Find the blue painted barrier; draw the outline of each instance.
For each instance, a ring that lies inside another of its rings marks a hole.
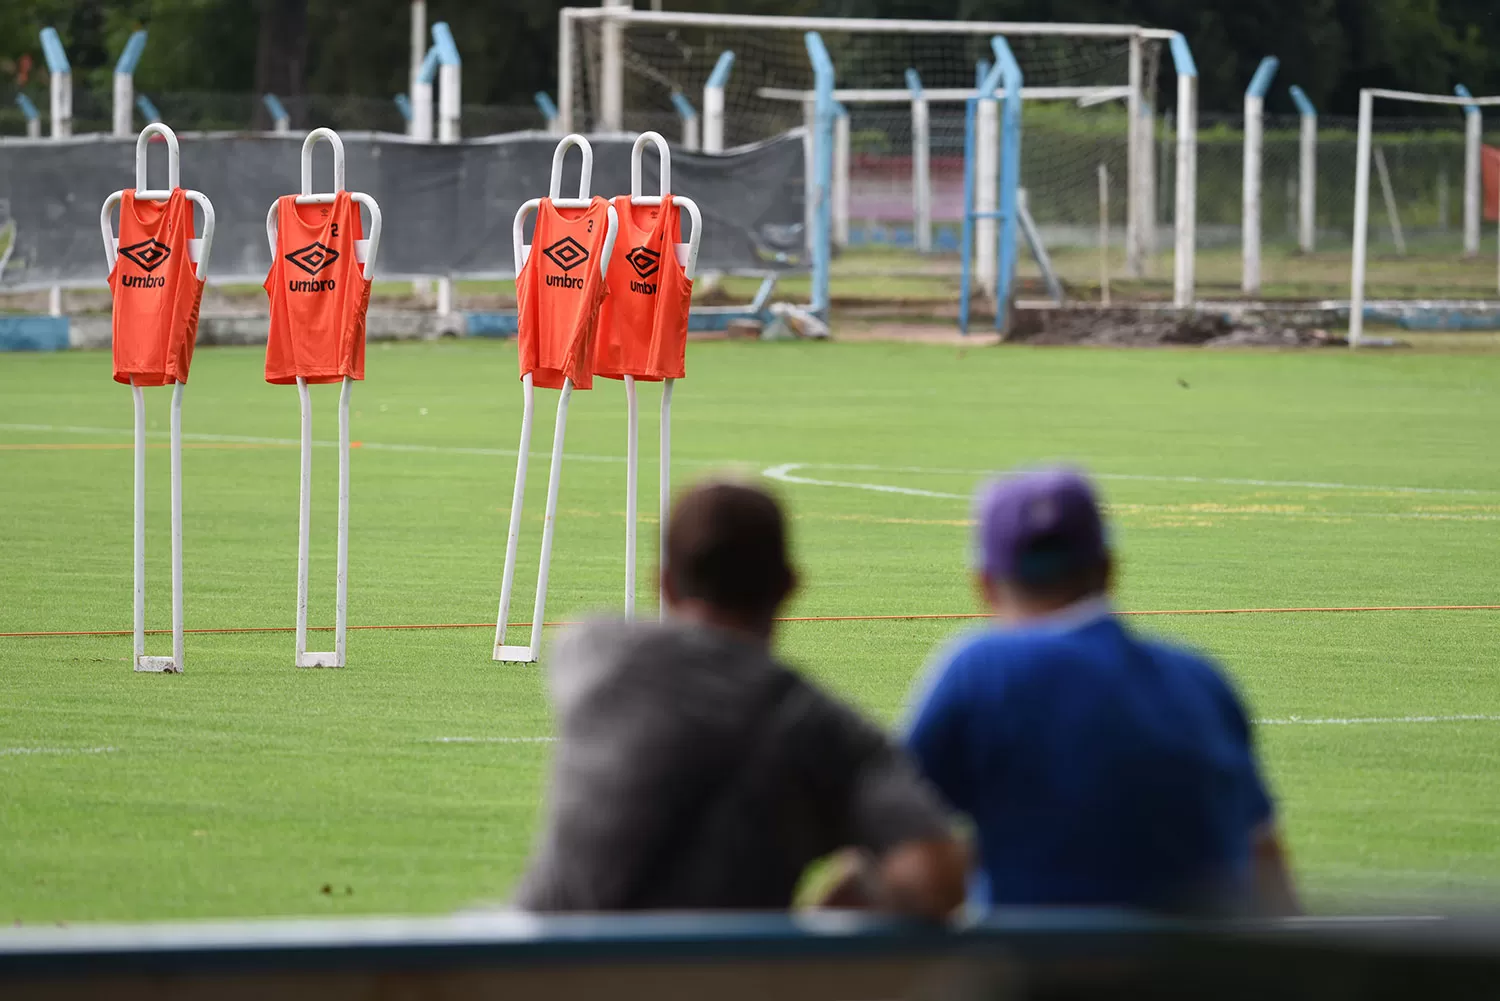
[[[69,319],[65,316],[26,315],[22,316],[0,316],[0,351],[51,351],[69,348]]]

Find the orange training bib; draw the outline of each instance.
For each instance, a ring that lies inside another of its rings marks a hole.
[[[677,259],[675,246],[680,236],[680,209],[668,199],[665,205],[632,205],[629,196],[617,196],[613,201],[620,222],[614,253],[607,275],[610,293],[602,308],[593,366],[596,374],[613,378],[632,377],[650,381],[683,378],[692,282]]]
[[[264,287],[270,298],[270,327],[266,356],[265,380],[275,384],[294,384],[299,376],[312,384],[364,379],[366,318],[371,284],[356,258],[355,242],[363,238],[360,210],[347,191],[340,191],[332,202],[297,204],[295,195],[282,196],[277,202],[278,231],[276,252]]]
[[[517,278],[518,312],[518,345],[521,376],[532,373],[534,386],[561,389],[566,378],[578,389],[591,389],[593,344],[601,307],[609,289],[598,273],[607,235],[609,202],[595,195],[586,208],[557,208],[549,198],[540,199],[530,253]]]
[[[119,383],[155,386],[187,381],[197,332],[203,282],[197,277],[187,244],[192,237],[193,210],[182,189],[176,187],[165,202],[137,200],[133,190],[124,191],[121,203],[118,253],[108,281],[112,292],[113,378]]]

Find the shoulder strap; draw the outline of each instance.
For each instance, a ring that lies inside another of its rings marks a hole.
[[[688,855],[714,816],[719,804],[730,801],[756,757],[755,751],[771,731],[785,702],[800,680],[792,671],[778,667],[778,675],[765,689],[733,738],[722,743],[712,767],[701,768],[696,788],[681,798],[664,836],[637,871],[620,903],[622,909],[640,909],[654,888],[660,885],[680,860]]]

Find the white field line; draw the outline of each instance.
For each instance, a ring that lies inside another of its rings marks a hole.
[[[1363,491],[1447,495],[1496,496],[1500,490],[1359,484],[1331,482],[1121,473],[1091,472],[1096,479],[1109,480],[1323,490]],[[932,467],[806,462],[775,465],[770,468],[787,473],[799,469],[927,475],[992,476],[1002,471],[995,469],[967,469]],[[360,441],[363,449],[410,453],[516,457],[515,449],[387,443]],[[0,423],[0,431],[26,431],[69,434],[94,434],[130,437],[131,429],[20,423]],[[183,440],[192,441],[297,446],[298,439],[192,433],[183,433]],[[942,498],[968,499],[962,495],[870,484],[863,485],[829,481],[805,481],[812,485],[827,485]],[[745,465],[766,466],[765,462],[740,459],[701,459],[677,458],[673,461],[686,465],[709,466]],[[588,462],[624,463],[625,456],[566,452],[566,459]],[[336,447],[337,441],[314,440],[316,447]],[[147,432],[149,437],[166,438],[168,431]],[[534,458],[550,458],[550,452],[532,452]]]
[[[54,755],[97,754],[114,753],[120,749],[112,746],[71,748],[65,747],[20,747],[0,748],[0,757],[11,756]]]
[[[1255,720],[1256,725],[1267,726],[1317,725],[1337,725],[1342,726],[1361,725],[1415,724],[1474,722],[1500,722],[1500,715],[1492,714],[1461,714],[1441,716],[1365,717],[1355,718],[1305,718],[1294,716],[1283,718],[1269,718]]]
[[[886,485],[823,480],[793,475],[794,470],[808,468],[811,464],[789,463],[764,469],[761,475],[768,479],[790,484],[857,489],[876,492],[945,499],[968,500],[966,495]]]
[[[1156,511],[1185,516],[1212,516],[1216,515],[1329,519],[1334,518],[1361,518],[1391,520],[1500,521],[1500,515],[1466,514],[1439,512],[1344,512],[1322,511],[1201,511],[1185,510],[1179,505],[1128,505],[1132,513]],[[849,468],[806,463],[787,463],[764,469],[761,475],[768,479],[789,484],[850,489],[942,499],[969,500],[967,495],[880,484],[827,480],[794,475],[795,470],[815,468]],[[1127,478],[1158,481],[1274,485],[1314,488],[1330,488],[1330,484],[1296,483],[1271,481],[1223,480],[1183,477],[1142,477]],[[1406,492],[1429,492],[1424,488],[1355,487],[1346,485],[1342,489],[1376,490]],[[879,467],[860,467],[873,471]]]
[[[1338,726],[1436,724],[1471,722],[1500,722],[1500,714],[1464,714],[1460,715],[1403,716],[1399,717],[1306,718],[1295,716],[1283,718],[1262,718],[1252,721],[1256,726]],[[557,742],[555,737],[455,736],[426,738],[422,743],[457,744],[539,744]]]
[[[448,736],[425,739],[423,743],[456,744],[482,744],[486,743],[505,744],[530,744],[551,743],[556,741],[556,737],[546,736],[520,737],[490,736]]]

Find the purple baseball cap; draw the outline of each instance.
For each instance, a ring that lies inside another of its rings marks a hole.
[[[1013,473],[984,485],[976,497],[976,552],[978,568],[989,578],[1039,584],[1107,559],[1109,551],[1101,513],[1093,487],[1083,474],[1067,467]]]

